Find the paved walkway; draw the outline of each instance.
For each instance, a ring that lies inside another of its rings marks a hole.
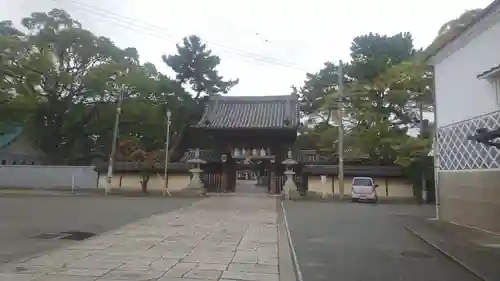
[[[45,281],[89,281],[97,280],[101,281],[122,280],[138,281],[145,280],[172,281],[229,280],[278,281],[278,240],[276,199],[271,197],[251,197],[226,196],[207,198],[186,208],[144,219],[86,241],[78,242],[67,248],[56,250],[0,267],[0,281],[22,281],[26,280]]]

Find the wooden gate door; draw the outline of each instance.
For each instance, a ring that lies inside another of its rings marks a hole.
[[[203,175],[204,185],[207,192],[215,192],[219,193],[223,191],[223,172],[222,165],[219,163],[211,163],[204,165],[204,170]]]

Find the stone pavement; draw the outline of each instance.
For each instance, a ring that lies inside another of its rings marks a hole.
[[[26,280],[45,281],[90,281],[96,280],[103,281],[122,280],[139,281],[143,280],[174,281],[227,280],[272,281],[279,281],[278,264],[278,238],[276,197],[261,197],[225,196],[221,197],[210,197],[185,208],[144,219],[84,241],[77,242],[68,247],[45,253],[1,266],[0,271],[0,281],[22,281]]]

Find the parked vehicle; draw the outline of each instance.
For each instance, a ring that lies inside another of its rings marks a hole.
[[[354,177],[352,183],[351,194],[351,198],[353,202],[362,201],[367,201],[375,203],[378,201],[378,198],[376,189],[379,185],[375,184],[371,177]]]

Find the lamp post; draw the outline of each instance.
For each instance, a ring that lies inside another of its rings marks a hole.
[[[171,116],[171,112],[166,106],[166,126],[165,135],[166,133],[165,142],[165,154],[164,173],[165,185],[163,193],[164,197],[167,193],[170,197],[170,193],[168,191],[168,162],[169,146],[170,134]]]

